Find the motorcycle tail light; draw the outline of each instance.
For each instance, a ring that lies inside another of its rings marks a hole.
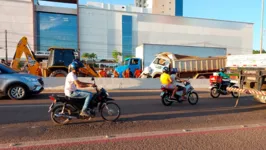
[[[54,102],[56,101],[55,97],[51,96],[49,96],[50,100]]]

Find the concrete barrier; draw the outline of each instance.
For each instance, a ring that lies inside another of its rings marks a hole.
[[[95,78],[96,85],[97,84],[100,88],[101,86],[107,89],[113,90],[126,89],[132,89],[130,90],[142,89],[151,90],[156,89],[160,89],[161,85],[159,79],[147,78],[149,79],[142,79],[126,78],[128,79],[122,78]],[[44,78],[44,88],[47,90],[53,90],[51,89],[60,90],[64,90],[65,78]],[[191,79],[190,81],[193,87],[196,88],[208,88],[209,86],[209,80],[207,79]],[[86,77],[84,78],[79,78],[80,81],[92,83],[91,78]]]

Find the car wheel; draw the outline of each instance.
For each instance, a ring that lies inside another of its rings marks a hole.
[[[26,86],[18,85],[14,85],[12,86],[8,89],[8,95],[11,99],[16,100],[20,100],[25,98],[27,94],[26,95],[27,91],[25,87]]]

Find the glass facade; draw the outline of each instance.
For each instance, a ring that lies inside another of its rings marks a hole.
[[[36,12],[36,22],[37,20],[36,26],[37,32],[36,30],[37,47],[37,51],[46,51],[51,47],[56,47],[71,48],[76,49],[78,48],[77,25],[77,16],[75,15],[62,14],[54,13],[40,12]]]
[[[183,16],[183,0],[175,0],[175,16]]]
[[[133,47],[132,43],[133,37],[132,38],[133,33],[132,28],[133,24],[132,26],[132,16],[124,15],[122,17],[122,53],[123,57],[130,56],[133,54]]]

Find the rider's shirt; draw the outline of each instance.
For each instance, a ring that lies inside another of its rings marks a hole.
[[[65,85],[64,92],[66,96],[70,96],[72,92],[76,90],[77,89],[75,83],[73,82],[77,80],[77,76],[72,72],[70,72],[67,76],[65,81]]]
[[[219,72],[219,77],[220,75],[223,79],[227,79],[230,78],[228,75],[222,72]]]
[[[171,78],[169,74],[165,73],[163,73],[160,77],[161,84],[166,85],[171,84],[171,81],[170,83],[171,79]]]

